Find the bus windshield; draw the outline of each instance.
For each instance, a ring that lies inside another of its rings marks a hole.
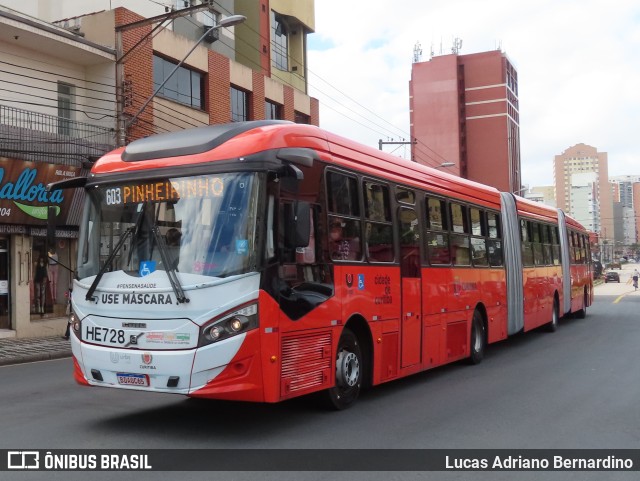
[[[80,239],[80,263],[78,271],[80,279],[105,272],[122,271],[131,276],[143,277],[159,270],[214,277],[224,277],[249,272],[256,269],[255,245],[258,192],[257,173],[229,173],[188,177],[178,177],[100,186],[89,191],[89,202]]]

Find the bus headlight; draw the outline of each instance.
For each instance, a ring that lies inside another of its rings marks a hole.
[[[242,319],[239,317],[234,317],[228,324],[230,328],[233,332],[240,332],[246,324],[248,322],[247,318],[243,316]]]
[[[70,327],[70,331],[80,339],[81,335],[81,322],[80,320],[73,310],[72,310],[69,316],[68,320]]]
[[[258,311],[257,304],[251,304],[222,315],[212,320],[201,328],[199,343],[200,347],[249,331],[258,327]]]

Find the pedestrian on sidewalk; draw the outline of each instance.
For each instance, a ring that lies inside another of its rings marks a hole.
[[[634,269],[634,271],[632,275],[633,285],[635,290],[639,289],[638,288],[638,282],[640,274],[637,269]]]
[[[71,302],[72,288],[69,288],[69,290],[65,295],[67,299],[66,315],[70,317],[71,311]],[[69,340],[70,336],[70,329],[71,323],[67,322],[66,330],[64,336],[62,337],[66,340]]]
[[[34,281],[36,304],[36,312],[40,313],[43,318],[45,310],[46,292],[48,277],[48,270],[43,256],[40,256],[35,269]]]

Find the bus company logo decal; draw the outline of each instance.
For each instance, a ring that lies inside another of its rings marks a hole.
[[[345,279],[347,287],[351,288],[353,285],[354,278],[353,274],[346,274],[345,277]]]
[[[117,364],[121,362],[125,363],[126,364],[130,364],[131,360],[131,358],[130,354],[126,354],[115,352],[111,352],[110,355],[110,359],[113,364]]]
[[[365,278],[364,274],[358,274],[358,290],[364,290],[365,288]]]
[[[25,470],[32,469],[37,470],[40,466],[40,459],[39,461],[40,453],[37,451],[8,451],[7,466],[8,469],[14,469]]]

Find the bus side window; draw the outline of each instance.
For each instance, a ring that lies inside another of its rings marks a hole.
[[[488,233],[489,238],[488,241],[488,251],[489,265],[493,267],[498,267],[503,265],[503,259],[501,237],[501,231],[500,218],[499,214],[489,212],[487,215]]]
[[[328,170],[326,177],[328,214],[329,258],[333,260],[362,260],[362,225],[360,219],[360,204],[358,192],[358,183],[356,177]]]
[[[470,265],[470,247],[468,209],[466,206],[451,202],[450,205],[451,232],[451,254],[454,265]]]
[[[426,249],[428,260],[431,265],[449,265],[451,262],[451,254],[449,246],[449,240],[446,204],[445,200],[433,198],[426,198],[427,226],[428,230],[426,240]]]
[[[367,219],[365,230],[366,234],[365,239],[367,256],[370,262],[393,262],[395,258],[394,251],[393,232],[389,192],[388,186],[367,181],[363,181],[363,186],[365,209],[365,215]]]
[[[400,258],[402,277],[420,277],[420,269],[421,265],[420,254],[420,236],[418,218],[414,210],[400,207],[399,212],[400,238]]]
[[[529,267],[534,266],[534,262],[533,245],[531,235],[530,222],[523,219],[520,220],[521,225],[521,229],[522,257],[523,266],[527,266]]]

